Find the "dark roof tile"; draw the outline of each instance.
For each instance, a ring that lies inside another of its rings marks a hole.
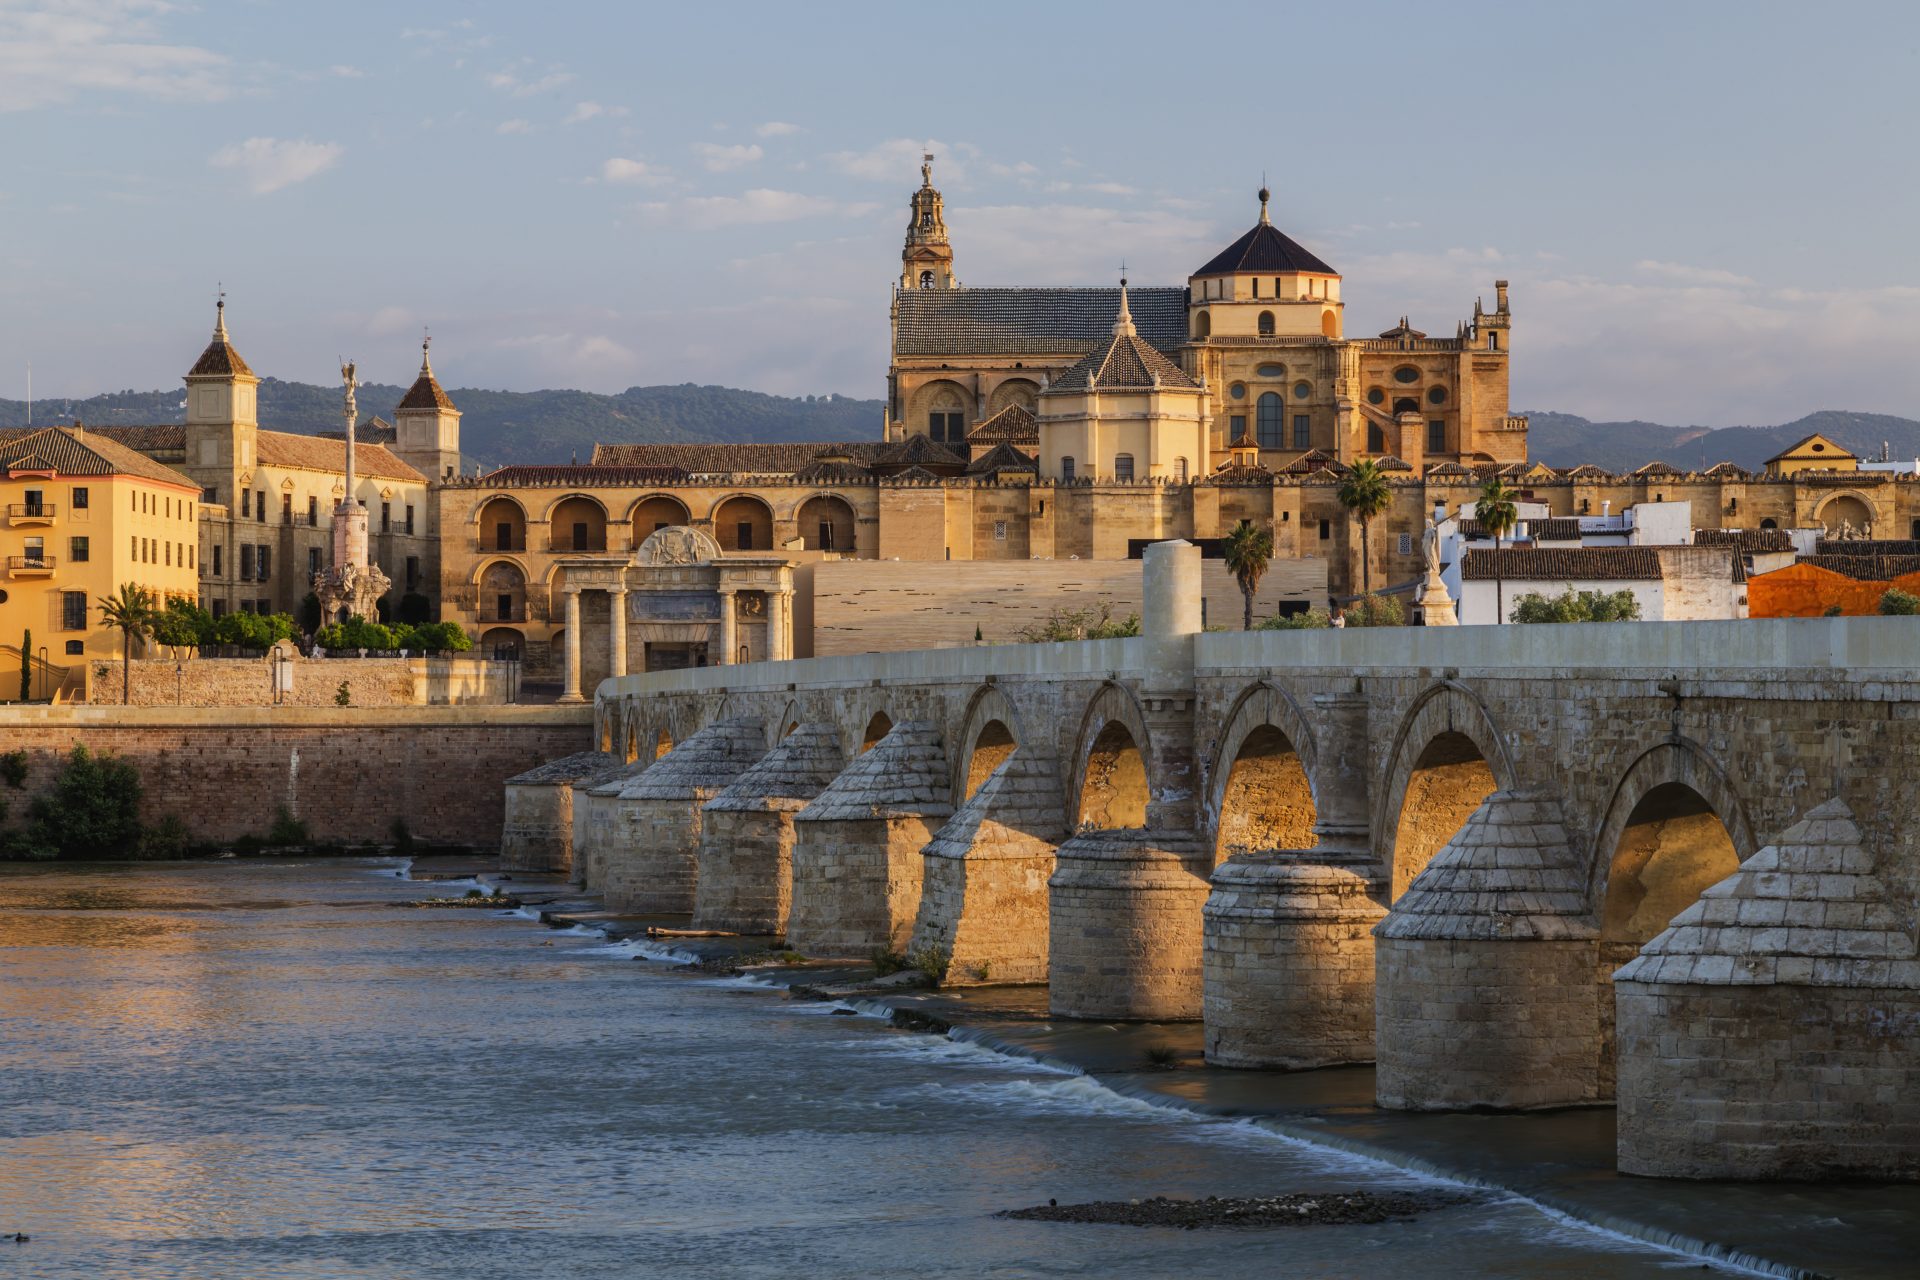
[[[895,350],[899,356],[1033,355],[1075,360],[1110,338],[1120,292],[1117,288],[965,288],[946,290],[905,290],[896,295]],[[1129,298],[1137,330],[1149,342],[1164,351],[1175,350],[1187,340],[1187,291],[1183,286],[1130,289]]]
[[[1464,580],[1491,581],[1498,575],[1504,581],[1567,581],[1594,580],[1607,581],[1662,580],[1659,552],[1653,547],[1599,547],[1548,549],[1506,547],[1496,551],[1490,548],[1469,548],[1463,556],[1461,571]]]

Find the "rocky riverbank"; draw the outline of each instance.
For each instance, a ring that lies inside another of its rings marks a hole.
[[[1207,1197],[1203,1199],[1180,1199],[1168,1197],[1062,1205],[1052,1201],[1044,1206],[1002,1211],[997,1217],[1032,1221],[1160,1227],[1183,1229],[1366,1225],[1409,1220],[1427,1212],[1471,1202],[1476,1197],[1454,1192],[1384,1193],[1352,1192],[1290,1194],[1270,1197]]]

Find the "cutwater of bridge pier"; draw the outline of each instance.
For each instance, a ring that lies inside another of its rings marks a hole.
[[[1920,1177],[1920,971],[1914,925],[1920,874],[1920,625],[1898,618],[1202,633],[1197,548],[1175,541],[1147,549],[1144,635],[1131,639],[879,654],[658,673],[606,681],[596,694],[596,752],[554,763],[508,785],[507,862],[565,867],[622,909],[689,912],[692,925],[779,934],[808,955],[932,949],[948,958],[947,982],[1045,982],[1057,1018],[1204,1020],[1208,1057],[1221,1065],[1300,1068],[1373,1061],[1380,1106],[1405,1109],[1546,1108],[1617,1100],[1620,1168],[1679,1177]]]

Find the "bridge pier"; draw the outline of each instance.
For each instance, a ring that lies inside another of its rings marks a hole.
[[[729,785],[766,751],[765,729],[757,719],[739,717],[720,720],[689,736],[628,783],[618,795],[614,837],[604,859],[602,891],[610,908],[642,914],[689,914],[694,906],[703,805]]]
[[[571,880],[584,888],[596,889],[601,885],[603,860],[614,836],[618,797],[621,790],[652,761],[643,760],[630,763],[603,775],[596,775],[576,782],[573,787],[573,811],[571,865]]]
[[[1920,1092],[1914,1088],[1920,1052],[1920,974],[1910,912],[1896,909],[1847,806],[1834,799],[1819,806],[1681,913],[1614,976],[1619,1052],[1618,1161],[1621,1171],[1643,1175],[1694,1178],[1920,1177]]]
[[[1050,886],[1049,1001],[1052,1015],[1072,1018],[1171,1021],[1199,1019],[1202,1012],[1203,909],[1208,893],[1205,850],[1192,837],[1141,829],[1080,831],[1060,846]]]
[[[807,954],[865,956],[876,950],[905,952],[919,910],[923,878],[922,850],[952,811],[946,797],[949,784],[946,756],[938,726],[926,721],[902,721],[848,767],[794,818],[793,887],[787,934],[790,947]]]
[[[1487,798],[1432,860],[1376,930],[1376,1087],[1379,1106],[1413,1110],[1552,1107],[1595,1100],[1601,1045],[1597,976],[1598,932],[1589,917],[1583,876],[1574,869],[1556,800],[1500,790]]]
[[[503,870],[566,871],[570,868],[574,819],[574,784],[583,779],[600,777],[619,765],[609,754],[593,751],[562,757],[508,779],[504,786],[505,797],[500,862]]]
[[[910,948],[946,947],[950,956],[947,984],[1046,982],[1048,977],[1049,913],[1048,881],[1055,868],[1062,808],[1058,784],[1049,765],[1020,747],[1003,761],[924,848],[924,885]]]
[[[787,931],[793,884],[794,817],[828,787],[846,765],[835,726],[824,723],[801,723],[774,748],[705,806],[700,837],[699,873],[692,924],[696,928],[781,936]]]

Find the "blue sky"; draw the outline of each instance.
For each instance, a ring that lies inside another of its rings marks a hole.
[[[101,0],[0,0],[0,395],[19,397],[28,360],[41,396],[174,385],[205,340],[216,282],[225,282],[236,343],[259,373],[326,382],[344,353],[376,379],[405,381],[428,323],[444,381],[516,389],[706,381],[786,393],[882,394],[887,300],[922,147],[935,151],[962,282],[1106,284],[1124,258],[1135,282],[1175,284],[1252,221],[1262,171],[1275,189],[1275,221],[1344,272],[1349,334],[1378,331],[1406,312],[1417,326],[1448,336],[1497,276],[1513,280],[1515,407],[1719,425],[1784,421],[1819,407],[1920,415],[1920,268],[1914,248],[1920,6],[1905,4],[1324,5],[1250,4],[701,5]]]

